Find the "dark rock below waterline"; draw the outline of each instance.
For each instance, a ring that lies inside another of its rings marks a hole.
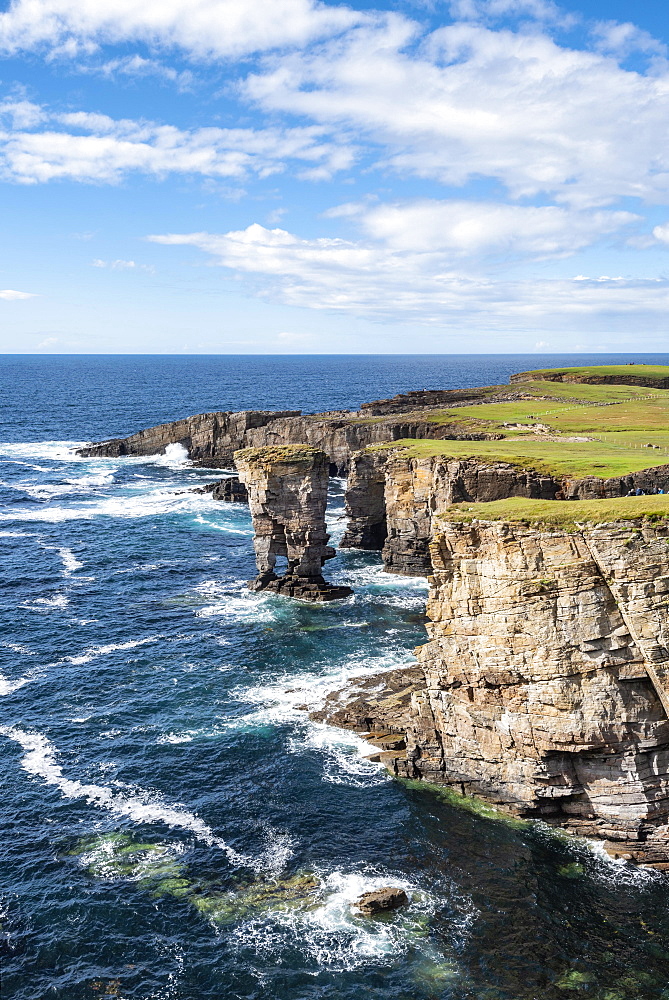
[[[392,911],[408,904],[408,897],[404,889],[392,887],[385,887],[365,893],[352,905],[363,914],[369,916],[384,912]]]
[[[211,493],[213,499],[218,501],[248,503],[248,493],[244,484],[240,482],[239,478],[235,476],[229,476],[224,478],[197,488],[193,489],[193,492],[204,494]]]
[[[296,599],[318,603],[344,599],[354,593],[350,587],[332,585],[322,578],[318,579],[295,576],[288,576],[280,577],[276,576],[272,578],[260,577],[248,582],[249,589],[256,591],[267,591]]]

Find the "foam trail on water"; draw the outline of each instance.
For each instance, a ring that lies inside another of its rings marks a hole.
[[[199,840],[224,852],[232,864],[258,870],[267,868],[265,859],[249,858],[238,853],[212,831],[200,817],[178,806],[169,805],[146,793],[117,793],[107,786],[88,784],[66,778],[56,760],[56,749],[43,734],[27,732],[16,727],[1,726],[0,734],[20,745],[25,752],[21,765],[26,772],[41,778],[48,784],[57,787],[64,797],[70,799],[84,798],[88,804],[107,810],[115,815],[127,817],[137,823],[163,823],[170,827],[192,833]]]
[[[63,577],[69,577],[77,570],[83,567],[84,563],[77,559],[71,549],[67,548],[44,544],[42,543],[43,548],[49,550],[57,551],[58,554],[63,564]]]
[[[99,647],[91,647],[82,654],[75,656],[68,656],[63,658],[60,662],[68,662],[74,665],[80,665],[85,664],[97,657],[103,655],[113,652],[131,649],[154,643],[159,640],[162,636],[146,637],[140,640],[129,641],[125,643],[110,644]]]
[[[0,697],[4,697],[9,695],[34,680],[36,676],[36,671],[26,676],[12,681],[0,672]]]

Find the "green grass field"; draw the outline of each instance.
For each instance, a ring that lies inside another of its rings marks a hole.
[[[619,377],[623,378],[630,377],[646,379],[669,379],[669,366],[657,365],[630,364],[624,365],[582,366],[554,369],[541,369],[533,370],[519,374],[535,376],[539,379],[543,376],[556,374],[592,377]]]
[[[669,463],[669,391],[622,385],[567,384],[538,381],[511,386],[531,398],[419,412],[413,418],[458,428],[457,433],[470,432],[501,435],[503,439],[494,441],[467,441],[411,439],[395,442],[393,446],[406,448],[412,457],[445,456],[503,461],[555,475],[578,478],[589,475],[610,478]],[[548,436],[532,430],[537,423],[549,429]],[[590,440],[576,441],[567,439],[583,437]]]
[[[657,465],[669,464],[669,456],[662,452],[616,444],[596,442],[562,442],[527,438],[522,440],[480,441],[429,440],[403,439],[388,445],[374,445],[370,450],[394,449],[400,448],[407,457],[424,458],[435,456],[480,459],[488,462],[500,461],[558,476],[578,478],[591,475],[606,478],[625,475]]]
[[[598,524],[646,518],[661,521],[669,518],[669,495],[578,501],[560,501],[536,500],[516,497],[487,503],[470,504],[466,503],[454,505],[438,516],[437,520],[464,522],[475,520],[517,522],[533,526],[552,527],[572,531],[584,524]]]

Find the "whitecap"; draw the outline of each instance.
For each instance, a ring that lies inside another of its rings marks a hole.
[[[191,464],[188,455],[188,450],[181,443],[172,443],[167,445],[163,455],[153,456],[147,456],[145,460],[153,462],[154,464],[164,466],[170,468],[183,468]]]
[[[45,459],[49,460],[73,462],[82,460],[76,453],[76,449],[84,446],[87,442],[75,441],[39,441],[41,442],[0,443],[0,456],[12,458]]]
[[[214,603],[206,604],[195,612],[196,617],[204,618],[219,617],[231,617],[238,621],[251,619],[255,622],[265,622],[273,620],[277,609],[276,601],[270,595],[251,592],[241,582],[235,585],[235,589],[216,580],[205,581],[194,587],[192,593],[199,595],[205,600],[214,598]]]
[[[12,681],[0,672],[0,697],[4,697],[10,695],[35,679],[36,675],[36,671],[32,673]]]
[[[34,607],[38,605],[45,608],[64,608],[68,606],[69,602],[69,598],[64,593],[59,593],[50,598],[37,598],[30,602],[24,602],[24,606],[29,607]]]
[[[38,509],[26,509],[0,513],[0,521],[14,521],[59,523],[71,520],[90,520],[97,517],[108,517],[122,519],[131,519],[156,516],[169,513],[200,513],[204,504],[212,510],[216,509],[217,501],[182,493],[175,493],[172,489],[162,488],[132,496],[120,493],[79,502],[79,506],[45,506]]]
[[[69,577],[78,569],[82,568],[84,563],[77,559],[71,549],[63,547],[41,543],[43,548],[48,550],[52,550],[57,552],[63,564],[63,577]]]
[[[2,641],[0,643],[0,647],[8,649],[13,652],[19,653],[25,655],[36,655],[34,651],[24,645],[12,642]]]
[[[323,780],[330,783],[351,787],[368,787],[389,782],[392,778],[383,765],[366,759],[376,748],[353,732],[315,723],[309,726],[301,736],[292,736],[288,741],[289,753],[300,754],[314,750],[325,758],[323,768]]]
[[[179,804],[169,804],[153,793],[131,788],[125,792],[115,792],[110,787],[66,778],[56,760],[56,749],[43,734],[27,732],[16,727],[1,726],[0,734],[20,745],[26,753],[20,764],[26,772],[57,788],[66,799],[84,799],[90,805],[107,810],[113,815],[126,817],[139,824],[163,823],[169,827],[191,833],[199,840],[209,846],[218,848],[224,852],[232,864],[257,870],[265,868],[265,859],[248,858],[240,854],[214,833],[202,819]]]
[[[226,523],[222,523],[218,521],[209,520],[199,515],[194,518],[196,523],[202,524],[217,530],[232,534],[237,534],[245,536],[252,536],[254,531],[250,528],[238,528]]]
[[[395,873],[333,871],[321,874],[322,904],[305,907],[277,908],[262,916],[247,920],[230,931],[230,942],[238,951],[249,948],[269,958],[285,954],[286,950],[295,949],[319,968],[348,971],[370,964],[386,964],[400,962],[405,954],[415,950],[434,961],[443,962],[443,957],[426,937],[426,928],[436,908],[436,897]],[[404,889],[410,900],[409,906],[397,911],[391,920],[371,920],[355,912],[352,905],[363,893],[389,885]]]
[[[74,665],[83,665],[100,656],[114,652],[128,650],[157,642],[162,636],[158,635],[137,640],[133,640],[123,643],[113,643],[98,647],[92,647],[80,654],[73,656],[69,656],[62,658],[60,662],[68,662]]]

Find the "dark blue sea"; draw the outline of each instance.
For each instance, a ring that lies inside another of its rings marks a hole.
[[[0,536],[2,586],[0,634],[1,1000],[418,1000],[659,1000],[669,998],[669,883],[666,876],[610,861],[596,845],[557,834],[538,824],[515,823],[422,786],[399,784],[363,756],[370,750],[359,737],[310,722],[305,711],[349,679],[411,662],[413,648],[424,640],[425,581],[383,574],[378,555],[348,550],[328,564],[330,578],[354,587],[352,599],[317,607],[246,590],[254,570],[248,509],[188,491],[217,477],[214,471],[194,469],[180,454],[120,459],[78,459],[76,443],[113,436],[204,410],[291,407],[311,411],[347,407],[405,390],[503,383],[512,372],[545,365],[669,360],[669,356],[171,357],[1,357]],[[382,919],[356,916],[349,905],[366,889],[391,884],[407,889],[410,906]],[[343,482],[333,480],[329,516],[334,542],[343,530]]]

